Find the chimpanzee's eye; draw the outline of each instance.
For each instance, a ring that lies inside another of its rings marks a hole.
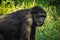
[[[41,15],[38,16],[41,17],[45,17],[47,16]]]

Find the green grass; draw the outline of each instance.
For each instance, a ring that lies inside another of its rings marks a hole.
[[[36,35],[36,40],[58,40],[57,35],[58,37],[58,32],[60,31],[57,31],[60,29],[59,24],[58,26],[57,22],[54,21],[54,22],[44,24],[43,26],[39,28],[40,27],[37,28]],[[59,28],[59,29],[58,29],[58,28]]]

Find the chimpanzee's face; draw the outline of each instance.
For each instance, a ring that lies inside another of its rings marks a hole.
[[[43,12],[37,11],[33,12],[33,16],[32,14],[35,24],[38,26],[42,26],[44,22],[46,16],[46,12],[41,11]]]

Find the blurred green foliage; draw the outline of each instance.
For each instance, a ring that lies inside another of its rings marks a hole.
[[[53,5],[56,3],[54,3],[52,4],[53,1],[50,0],[0,0],[0,15],[7,14],[21,9],[30,8],[34,6],[40,6],[46,11],[47,15],[47,17],[43,26],[41,27],[37,27],[36,34],[36,40],[60,40],[60,12],[59,14],[60,10],[60,3],[59,5],[55,4],[57,5]],[[55,0],[54,0],[54,2],[57,1]]]

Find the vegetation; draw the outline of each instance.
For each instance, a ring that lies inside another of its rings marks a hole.
[[[37,6],[41,6],[47,13],[47,17],[43,26],[41,27],[37,27],[36,34],[36,40],[60,40],[60,4],[59,0],[55,1],[57,0],[53,1],[55,0],[51,1],[53,0],[13,0],[15,1],[11,0],[1,0],[0,3],[0,15],[7,14],[21,9],[30,8],[37,5]]]

